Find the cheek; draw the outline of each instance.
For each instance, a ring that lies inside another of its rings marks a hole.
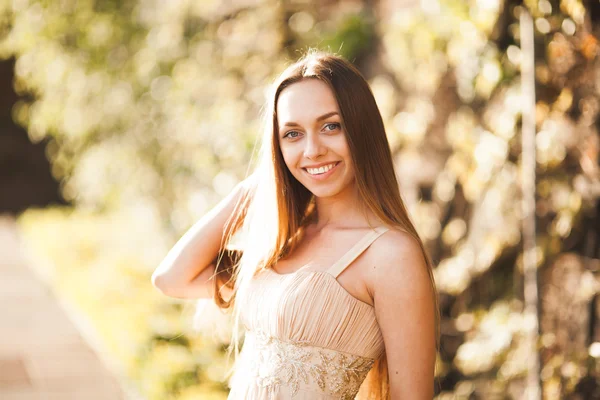
[[[348,167],[350,168],[351,160],[351,156],[350,151],[345,141],[342,141],[336,148],[336,152],[340,157],[344,159]]]
[[[295,156],[293,152],[289,149],[285,147],[282,147],[281,150],[282,157],[287,168],[293,173],[295,168],[294,168],[297,163],[296,157]]]
[[[353,167],[350,162],[348,162],[347,167],[347,177],[348,181],[352,181],[355,177],[355,171]]]
[[[354,176],[355,172],[353,165],[350,151],[347,143],[345,139],[340,142],[336,148],[339,156],[343,157],[345,164],[345,168],[350,178]]]
[[[340,155],[345,156],[343,157],[348,157],[350,153],[349,147],[345,132],[340,132],[340,134],[333,137],[332,138],[331,147]]]

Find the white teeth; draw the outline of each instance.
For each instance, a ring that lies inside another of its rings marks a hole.
[[[319,168],[307,168],[307,171],[311,174],[313,175],[322,174],[329,171],[330,170],[337,164],[333,163]]]

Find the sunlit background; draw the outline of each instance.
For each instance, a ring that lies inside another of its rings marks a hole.
[[[437,364],[436,399],[525,399],[529,356],[539,358],[536,380],[545,399],[600,399],[599,371],[600,343],[600,202],[599,141],[600,83],[600,3],[596,0],[423,0],[419,1],[269,0],[0,0],[0,211],[12,219],[28,265],[66,308],[110,373],[120,382],[125,398],[156,400],[226,399],[226,337],[191,329],[195,302],[166,298],[150,285],[150,275],[175,241],[243,178],[259,131],[259,116],[269,82],[309,47],[334,51],[354,62],[370,83],[385,121],[403,197],[434,261],[442,315],[442,345]],[[524,317],[521,145],[522,110],[521,65],[526,56],[521,41],[520,15],[526,11],[532,16],[535,45],[536,254],[539,295],[537,352],[530,353],[525,333],[531,321]],[[27,396],[21,380],[0,378],[0,399],[42,399]],[[7,351],[20,340],[19,333],[1,335],[0,375],[10,375]],[[0,259],[11,259],[16,247],[3,245]],[[46,331],[25,332],[43,344]],[[5,292],[12,284],[9,276],[0,287]],[[83,387],[81,398],[90,398]]]

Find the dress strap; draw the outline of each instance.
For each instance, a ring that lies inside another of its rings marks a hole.
[[[390,229],[384,226],[379,226],[367,234],[346,253],[336,262],[329,268],[327,272],[336,277],[342,272],[360,255],[380,236]]]

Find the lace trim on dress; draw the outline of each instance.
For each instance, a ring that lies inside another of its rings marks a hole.
[[[374,359],[341,352],[311,345],[307,342],[301,341],[284,341],[260,331],[247,331],[244,347],[248,344],[247,340],[255,342],[251,344],[252,354],[247,354],[249,365],[247,370],[252,376],[258,385],[272,392],[276,391],[280,386],[285,385],[290,388],[292,397],[297,394],[302,384],[308,385],[311,378],[322,391],[342,400],[351,400],[355,398],[364,379],[374,363]]]

